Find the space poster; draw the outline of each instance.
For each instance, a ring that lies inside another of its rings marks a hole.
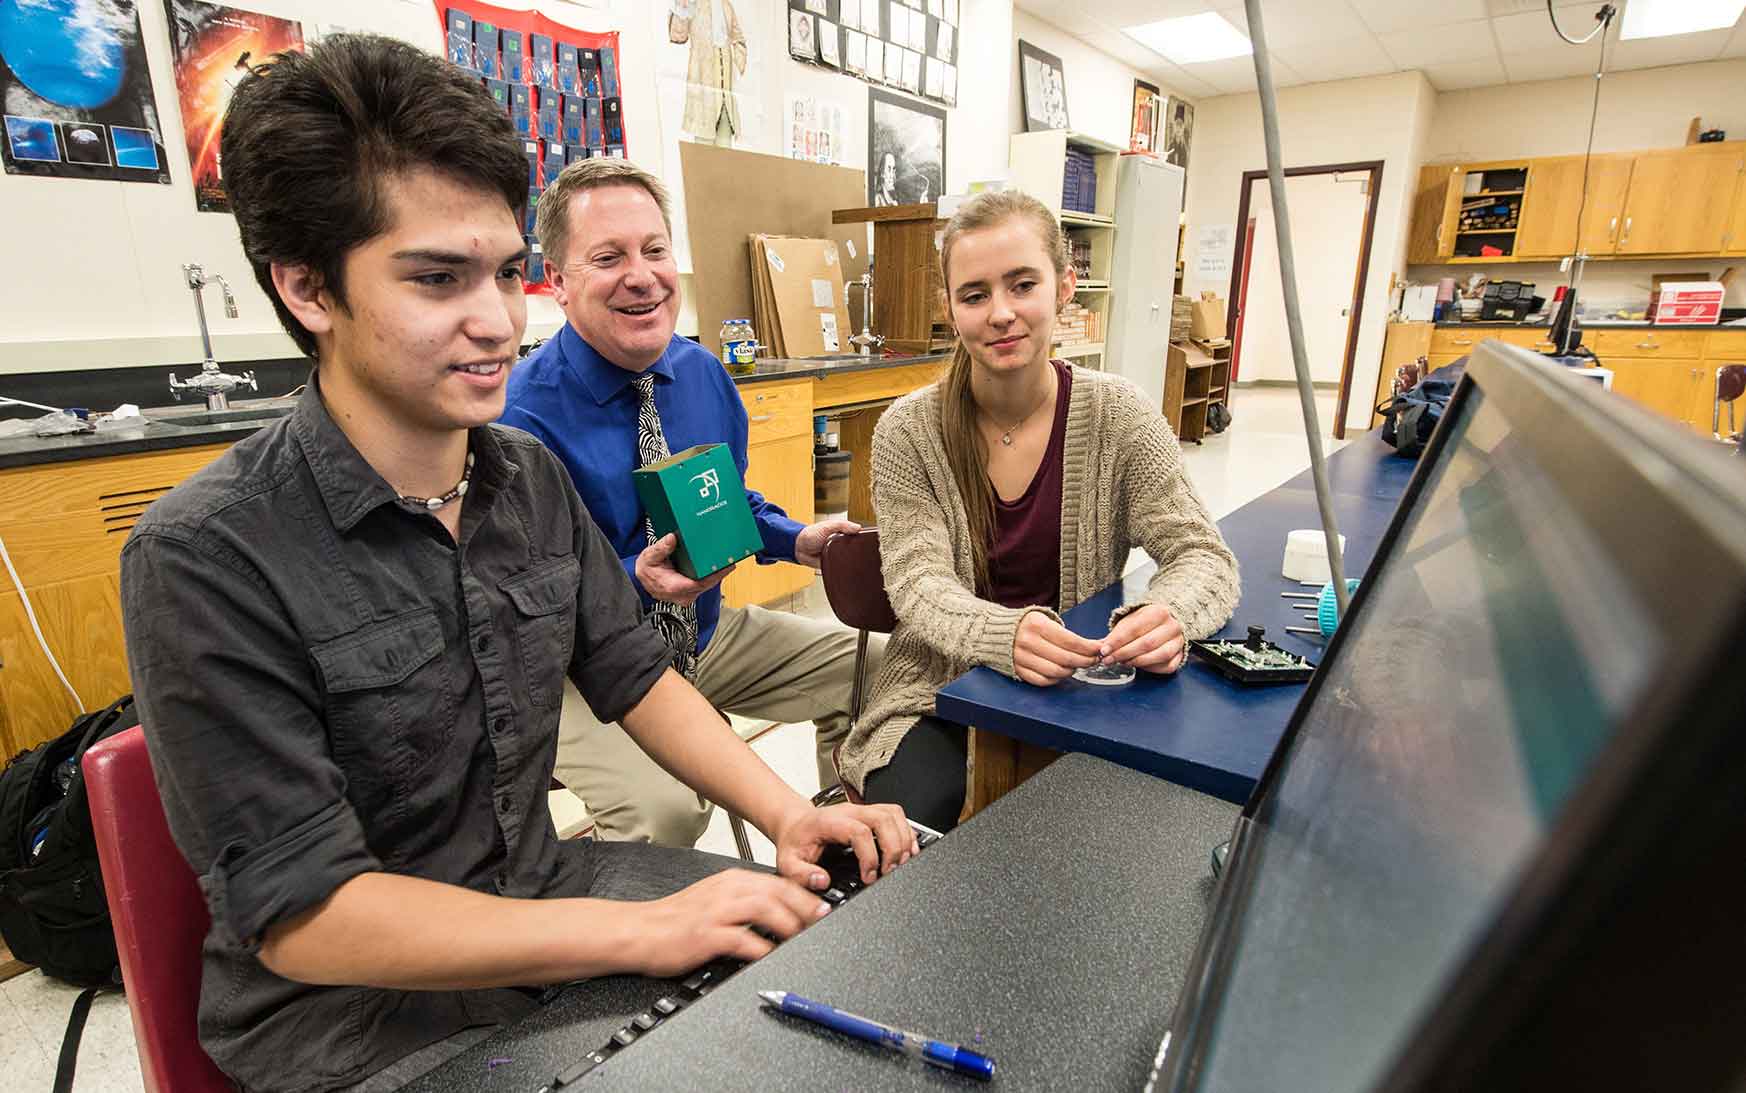
[[[134,0],[11,0],[0,4],[0,121],[5,129],[0,155],[7,173],[170,184],[171,178]]]
[[[304,50],[304,38],[299,22],[196,0],[165,0],[171,39],[180,109],[198,210],[228,212],[230,206],[221,181],[220,145],[221,123],[231,95],[240,79],[277,52]]]

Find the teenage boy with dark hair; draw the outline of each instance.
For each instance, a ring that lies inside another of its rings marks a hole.
[[[213,920],[205,944],[200,1017],[201,1040],[218,1065],[248,1090],[393,1089],[536,1005],[527,987],[615,973],[672,976],[724,953],[754,959],[770,948],[749,926],[784,939],[825,913],[818,857],[827,843],[852,843],[870,880],[916,850],[896,808],[813,809],[760,762],[670,664],[623,571],[553,456],[527,434],[494,425],[525,322],[520,225],[526,164],[507,120],[476,80],[402,42],[348,34],[273,60],[239,85],[223,127],[225,178],[246,253],[287,330],[319,365],[292,415],[244,441],[150,509],[122,552],[123,610],[137,700],[170,827],[203,886]],[[730,860],[642,845],[558,841],[546,808],[564,676],[675,776],[755,823],[776,842],[779,877],[728,868]]]

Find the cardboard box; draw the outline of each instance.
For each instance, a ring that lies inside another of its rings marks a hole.
[[[855,351],[847,339],[853,334],[844,297],[844,281],[839,248],[835,240],[758,235],[750,238],[754,284],[754,323],[760,342],[771,345],[776,356],[800,358]]]
[[[1720,312],[1726,289],[1720,281],[1660,282],[1658,293],[1651,299],[1649,318],[1654,325],[1714,325],[1720,322]]]
[[[1226,304],[1215,292],[1202,291],[1200,299],[1193,301],[1190,326],[1191,339],[1209,341],[1223,339],[1226,335]]]
[[[633,471],[634,486],[658,538],[677,532],[678,544],[672,559],[675,567],[693,579],[701,579],[760,551],[762,542],[730,449],[724,443],[695,446]]]

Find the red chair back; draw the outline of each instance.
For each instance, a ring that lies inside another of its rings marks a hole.
[[[821,555],[820,569],[828,601],[839,621],[854,629],[889,634],[896,628],[897,620],[885,590],[877,528],[863,528],[860,532],[834,534],[826,543]]]
[[[196,878],[171,837],[150,765],[143,731],[137,726],[90,747],[82,760],[93,825],[146,1090],[150,1093],[232,1093],[235,1088],[199,1045],[197,1016],[201,979],[201,947],[209,925],[209,913]]]

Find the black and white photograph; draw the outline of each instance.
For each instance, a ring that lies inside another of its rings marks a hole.
[[[819,19],[817,41],[820,57],[823,63],[834,68],[841,66],[840,41],[837,25],[827,20]]]
[[[1071,128],[1068,117],[1063,66],[1060,58],[1021,39],[1018,46],[1025,131],[1029,132]]]
[[[869,91],[868,158],[869,205],[876,207],[924,203],[936,200],[944,190],[946,115],[944,110],[912,99],[875,90]]]
[[[1193,127],[1194,109],[1192,105],[1181,99],[1173,97],[1167,100],[1163,142],[1163,151],[1166,161],[1179,166],[1186,170]]]
[[[795,10],[790,12],[790,35],[789,44],[791,56],[801,61],[813,62],[818,59],[816,19],[814,15],[805,11]]]

